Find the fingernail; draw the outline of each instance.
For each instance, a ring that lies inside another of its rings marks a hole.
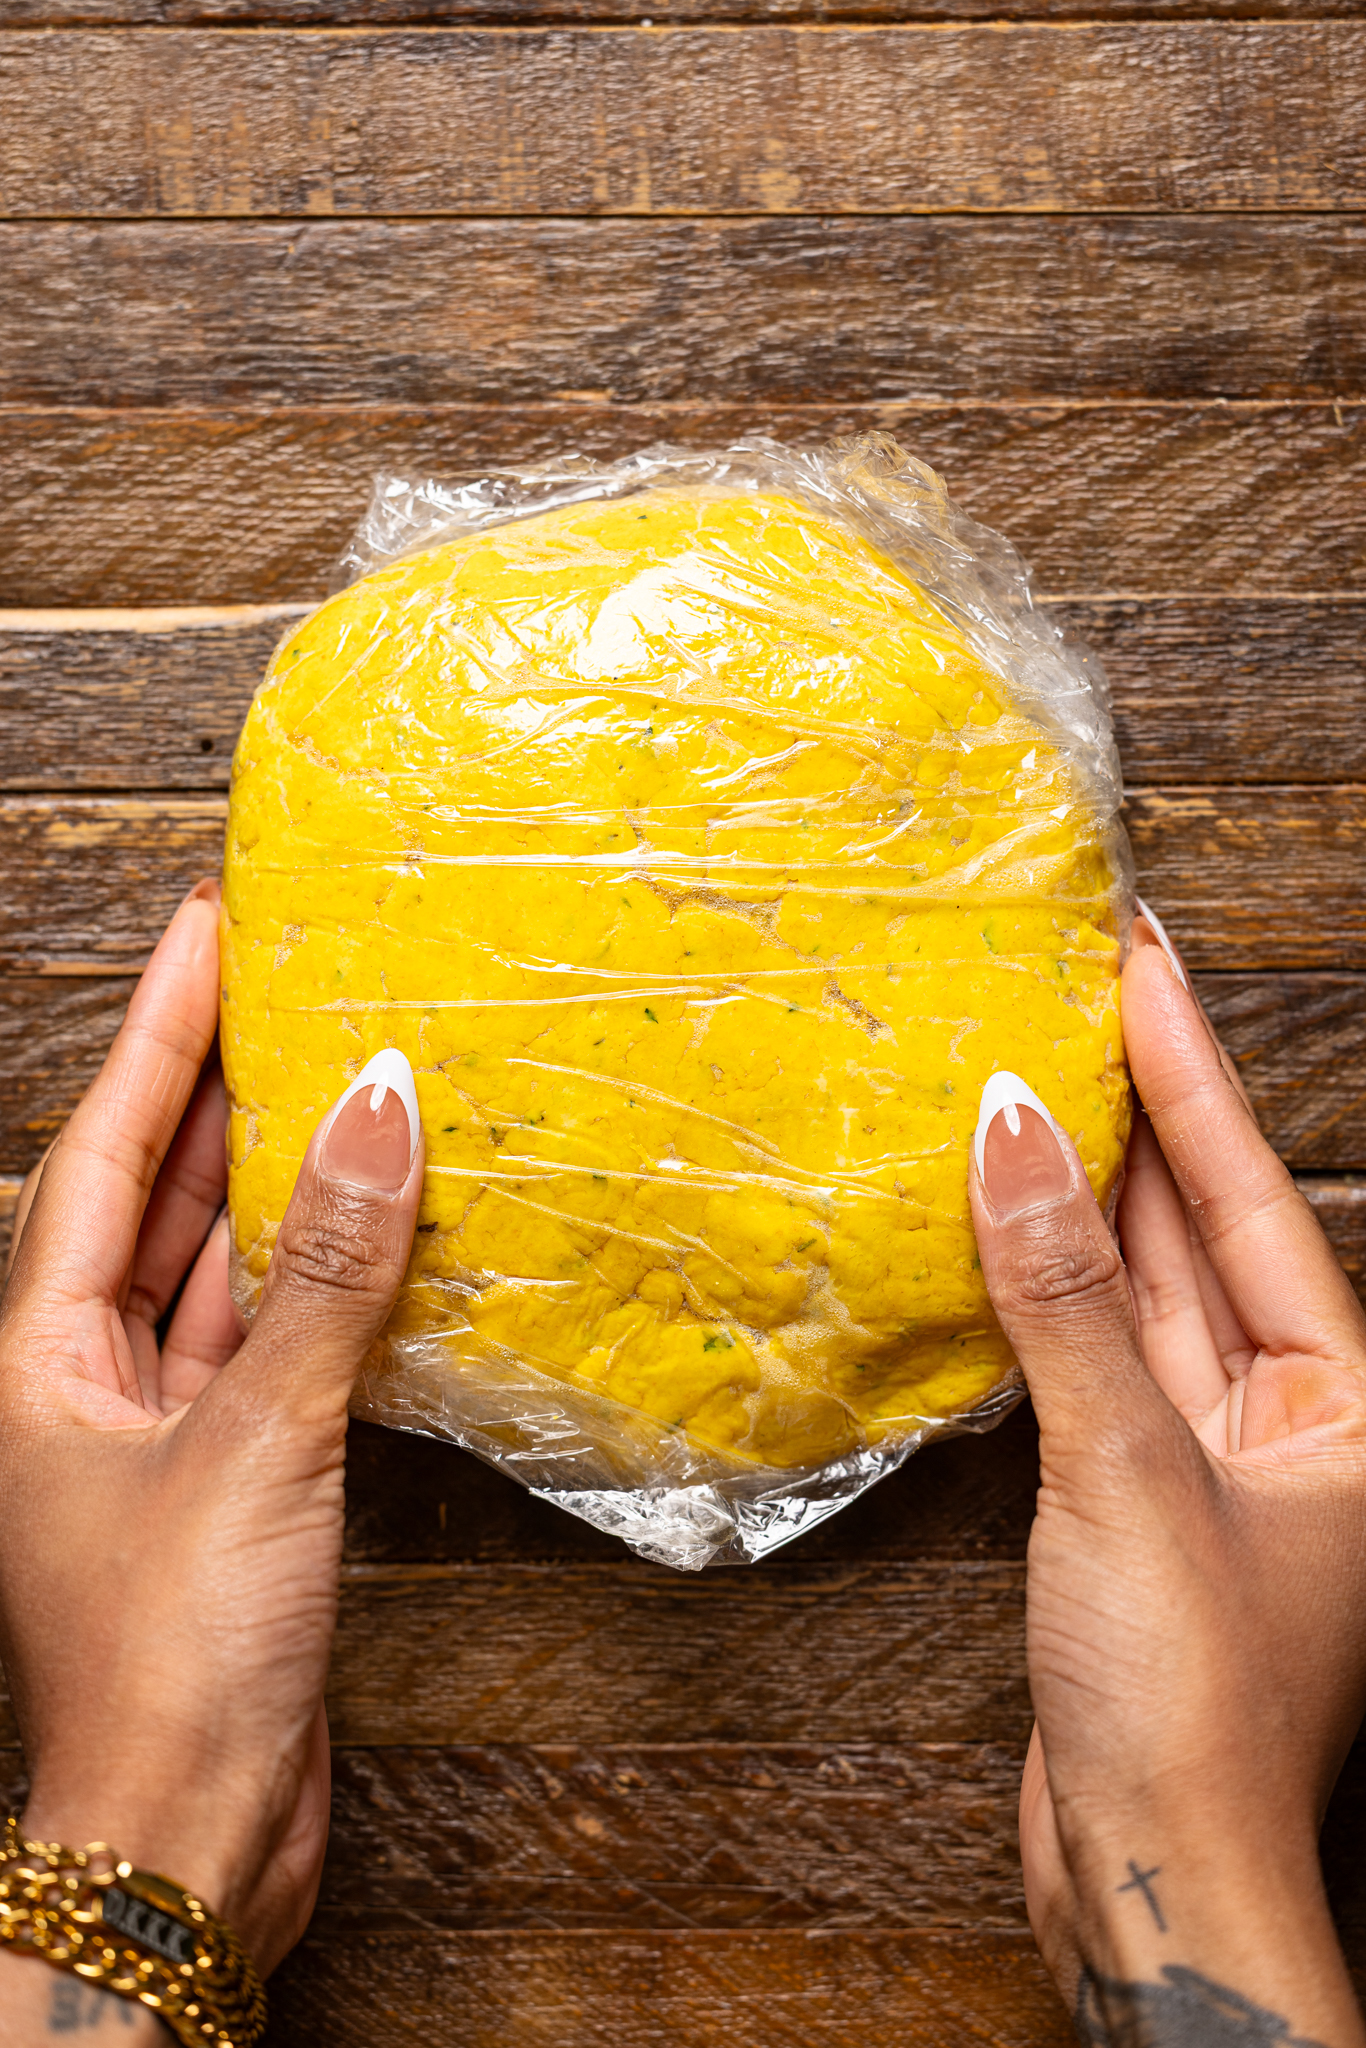
[[[1188,989],[1189,985],[1176,951],[1162,923],[1153,910],[1140,898],[1135,897],[1135,902],[1141,918],[1147,922],[1181,986]],[[1137,931],[1137,922],[1135,928],[1135,943],[1141,945],[1147,943],[1146,937]]]
[[[983,1090],[973,1152],[982,1184],[999,1218],[1004,1221],[1029,1209],[1059,1200],[1071,1187],[1071,1171],[1062,1147],[1066,1136],[1041,1099],[1017,1076],[1007,1071],[993,1074]]]
[[[399,1189],[407,1178],[421,1130],[415,1085],[411,1066],[402,1052],[390,1047],[374,1056],[337,1102],[326,1123],[319,1158],[328,1175],[362,1186]]]
[[[180,908],[194,900],[205,900],[217,903],[221,895],[221,886],[217,877],[203,877],[188,891],[177,908]]]

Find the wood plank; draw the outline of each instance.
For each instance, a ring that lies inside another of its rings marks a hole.
[[[167,789],[227,787],[235,737],[275,644],[298,615],[298,608],[242,607],[206,612],[0,614],[0,722],[8,739],[0,771],[0,789]]]
[[[558,1560],[611,1563],[623,1555],[616,1541],[531,1495],[504,1474],[442,1442],[356,1423],[351,1428],[348,1455],[346,1557],[351,1564],[492,1563]],[[818,1564],[854,1559],[924,1562],[952,1558],[984,1561],[1021,1559],[1034,1510],[1038,1441],[1027,1403],[984,1438],[964,1437],[937,1444],[806,1537],[788,1556]],[[1300,1175],[1299,1181],[1347,1272],[1366,1300],[1366,1175]],[[18,1176],[0,1180],[0,1258],[5,1254]]]
[[[1023,1565],[1007,1562],[776,1564],[689,1577],[631,1559],[613,1564],[350,1567],[346,1572],[328,1693],[329,1728],[340,1746],[404,1743],[747,1741],[759,1731],[769,1741],[1024,1742],[1030,1719],[1023,1650]]]
[[[58,38],[15,32],[0,38],[0,209],[10,216],[621,213],[1332,209],[1366,204],[1366,150],[1359,115],[1366,84],[1366,24],[1346,21],[1296,24],[1227,22],[622,30],[349,29],[344,31],[166,29],[153,37],[73,28]]]
[[[588,403],[517,407],[350,408],[69,410],[0,410],[0,603],[12,607],[274,603],[316,599],[367,501],[377,470],[449,477],[568,451],[612,459],[661,439],[707,448],[759,431],[793,444],[819,443],[834,434],[884,428],[939,470],[966,509],[1006,533],[1033,562],[1041,587],[1063,596],[1250,593],[1265,597],[1354,589],[1366,569],[1366,407],[1318,403],[925,405],[910,401],[866,407],[744,405],[634,408]]]
[[[993,1745],[753,1744],[740,1745],[508,1746],[333,1751],[333,1838],[312,1933],[345,1942],[365,1933],[514,1928],[1002,1927],[1025,1927],[1016,1827],[1022,1751]],[[1366,1813],[1366,1743],[1358,1740],[1344,1766],[1323,1827],[1323,1855],[1330,1900],[1341,1932],[1359,1945],[1366,1930],[1366,1879],[1358,1849]]]
[[[1366,786],[1136,789],[1126,806],[1143,891],[1171,924],[1194,970],[1355,971],[1366,969],[1366,903],[1359,884],[1366,837]],[[0,907],[0,971],[18,975],[137,972],[186,888],[219,866],[226,799],[209,796],[9,797],[0,800],[0,824],[8,851],[9,885]]]
[[[96,972],[124,975],[141,969],[155,939],[194,880],[220,870],[226,801],[218,795],[207,797],[56,799],[7,798],[0,806],[0,825],[7,851],[8,885],[0,910],[0,968],[51,974]]]
[[[364,1937],[343,1948],[309,1937],[272,1981],[273,2048],[409,2048],[414,2039],[481,2048],[660,2048],[860,2048],[894,2041],[901,2048],[1069,2048],[1076,2038],[1029,1936],[1011,1932],[833,1932],[817,1935],[797,1931],[753,1933],[480,1934]]]
[[[1340,1177],[1301,1176],[1299,1183],[1314,1210],[1338,1258],[1362,1299],[1366,1304],[1366,1176],[1350,1175]]]
[[[346,1566],[326,1701],[332,1739],[339,1746],[708,1742],[1024,1744],[1032,1719],[1024,1670],[1023,1562],[768,1564],[689,1577],[627,1557],[620,1549],[609,1563]],[[0,1748],[18,1742],[11,1705],[0,1694]]]
[[[0,27],[152,25],[156,26],[281,24],[313,28],[349,24],[371,27],[416,23],[443,25],[546,28],[584,24],[646,26],[638,0],[0,0]],[[825,22],[903,24],[908,21],[1111,21],[1245,18],[1252,12],[1248,0],[913,0],[727,0],[669,0],[668,25]],[[1256,19],[1289,20],[1359,19],[1359,0],[1255,0]]]
[[[333,1840],[312,1932],[341,1941],[407,1928],[446,1932],[539,1925],[544,1928],[1025,1927],[1015,1819],[1023,1752],[993,1745],[778,1745],[756,1742],[744,1745],[509,1746],[333,1751]],[[1329,1806],[1323,1837],[1325,1874],[1338,1927],[1359,1944],[1366,1929],[1366,1881],[1358,1848],[1366,1806],[1366,1743],[1359,1741],[1349,1755]]]
[[[1359,975],[1270,975],[1216,974],[1196,977],[1196,989],[1217,1031],[1237,1063],[1265,1134],[1287,1164],[1298,1171],[1366,1169],[1366,977]]]
[[[0,977],[0,1172],[24,1175],[59,1131],[95,1076],[121,1020],[136,980],[135,976],[16,978]]]
[[[1366,978],[1360,975],[1204,974],[1197,978],[1197,991],[1242,1071],[1264,1131],[1288,1165],[1306,1171],[1366,1169]],[[131,976],[0,976],[0,1171],[24,1172],[60,1128],[99,1068],[134,984]]]
[[[407,1930],[445,1934],[540,1925],[544,1929],[851,1927],[1009,1926],[1022,1918],[1014,1826],[1021,1752],[991,1745],[753,1744],[742,1745],[498,1746],[333,1751],[332,1836],[311,1936],[318,1945]],[[1330,1906],[1351,1958],[1366,1961],[1366,1874],[1359,1851],[1366,1810],[1366,1742],[1357,1739],[1330,1800],[1321,1845]],[[0,1793],[11,1808],[26,1790],[22,1761],[12,1749],[0,1753]]]
[[[1110,677],[1121,760],[1135,782],[1279,783],[1366,780],[1366,598],[1271,599],[1248,596],[1235,599],[1073,599],[1064,609],[1071,630],[1100,654]],[[275,643],[297,613],[294,608],[231,607],[204,611],[0,613],[0,723],[10,741],[0,765],[0,790],[201,789],[226,787],[237,730]]]
[[[330,1857],[313,1934],[347,1942],[364,1933],[531,1929],[1026,1926],[1014,1817],[1024,1752],[986,1744],[778,1745],[758,1741],[738,1745],[472,1746],[335,1750],[332,1815],[341,1853]]]
[[[983,1744],[776,1744],[504,1745],[332,1750],[331,1844],[312,1928],[313,1937],[348,1944],[367,1934],[518,1930],[947,1928],[1026,1930],[1015,1815],[1024,1751]],[[10,1807],[25,1794],[22,1758],[12,1750],[0,1752],[0,1790]]]
[[[1366,790],[1358,784],[1339,788],[1269,787],[1247,790],[1133,790],[1124,805],[1142,893],[1156,906],[1170,907],[1177,941],[1192,968],[1306,967],[1366,968],[1366,899],[1360,885],[1366,846]]]
[[[1243,783],[1366,779],[1366,602],[1356,599],[1301,601],[1247,595],[1234,600],[1071,600],[1064,611],[1079,637],[1100,652],[1113,689],[1116,736],[1126,776],[1134,782],[1216,780]]]
[[[909,217],[884,219],[418,221],[13,223],[0,230],[0,402],[65,405],[538,403],[585,390],[622,404],[724,401],[743,394],[777,403],[959,397],[1352,398],[1366,388],[1366,225],[1359,218]]]

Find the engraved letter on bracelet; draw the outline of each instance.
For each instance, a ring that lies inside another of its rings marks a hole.
[[[195,1955],[191,1930],[115,1886],[106,1886],[100,1894],[104,1920],[130,1938],[175,1963],[193,1962]]]

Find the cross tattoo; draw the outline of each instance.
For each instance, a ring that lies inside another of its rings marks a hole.
[[[1119,1893],[1136,1890],[1141,1892],[1154,1917],[1159,1933],[1167,1932],[1167,1924],[1156,1897],[1152,1882],[1161,1872],[1161,1866],[1142,1872],[1134,1861],[1129,1860],[1127,1867],[1130,1874],[1129,1881],[1116,1888]]]

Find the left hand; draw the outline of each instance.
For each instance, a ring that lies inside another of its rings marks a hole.
[[[362,1087],[314,1133],[279,1237],[261,1306],[246,1340],[229,1298],[223,1090],[214,1055],[218,1003],[217,885],[201,884],[177,913],[145,971],[103,1070],[46,1160],[25,1217],[0,1315],[0,1638],[32,1784],[23,1831],[74,1847],[97,1838],[193,1891],[234,1927],[265,1972],[297,1941],[312,1909],[327,1833],[329,1762],[322,1693],[337,1607],[348,1399],[357,1370],[385,1320],[407,1263],[425,1158],[406,1062],[389,1089]],[[24,1960],[13,1975],[31,1980],[52,1974]]]

